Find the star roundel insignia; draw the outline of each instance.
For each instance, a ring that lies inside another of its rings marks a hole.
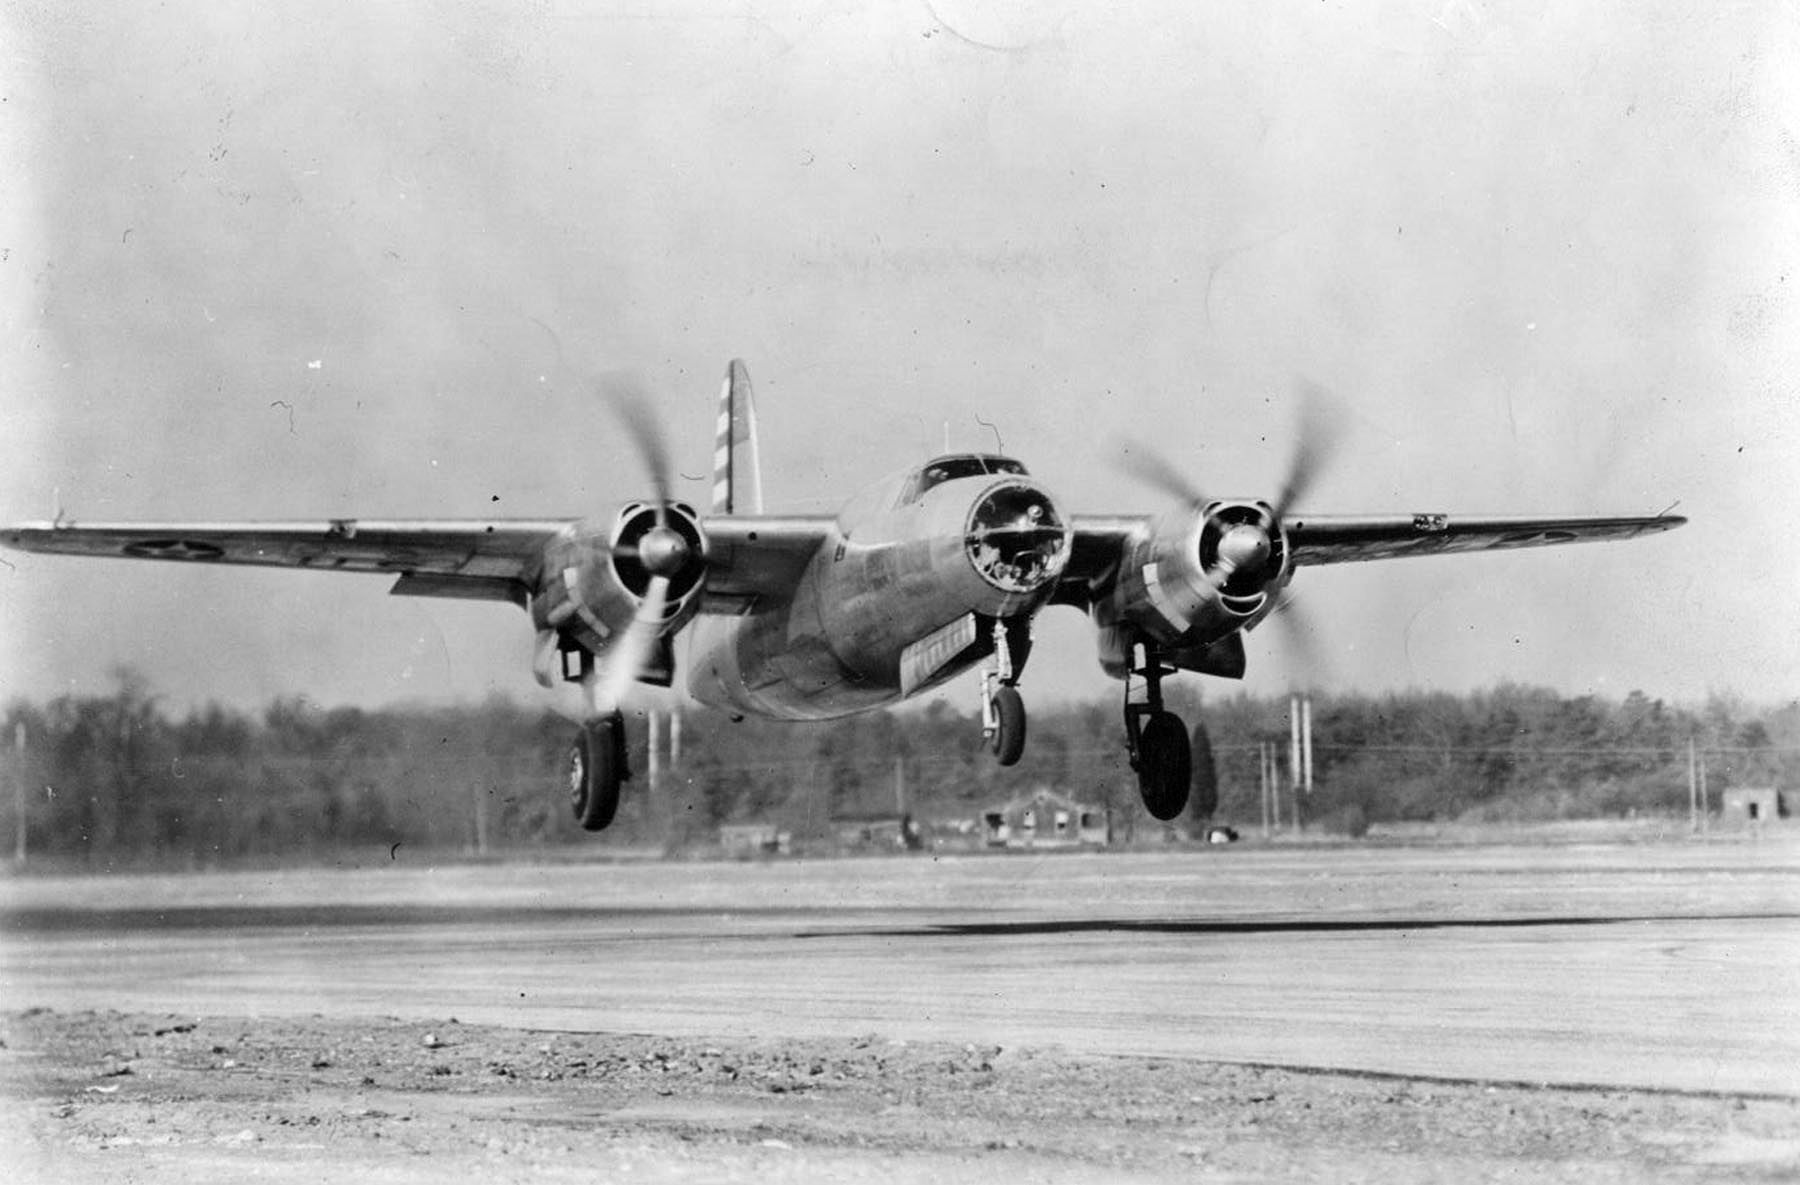
[[[220,558],[224,554],[221,548],[209,542],[175,539],[153,539],[133,542],[122,548],[125,555],[142,558],[186,560],[212,560]]]

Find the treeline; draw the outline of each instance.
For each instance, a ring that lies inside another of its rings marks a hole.
[[[1315,793],[1301,804],[1302,818],[1325,829],[1358,834],[1377,821],[1496,822],[1686,814],[1690,795],[1690,744],[1714,809],[1727,786],[1800,785],[1800,705],[1756,709],[1731,696],[1715,695],[1698,707],[1675,706],[1633,690],[1622,699],[1565,696],[1546,688],[1506,685],[1467,695],[1433,693],[1316,697],[1314,705]],[[1236,818],[1253,818],[1255,771],[1245,740],[1259,736],[1286,745],[1286,703],[1239,698],[1214,702],[1208,719],[1215,739],[1227,741],[1220,759],[1221,780]]]
[[[721,822],[769,820],[804,840],[833,834],[836,819],[906,808],[922,819],[976,818],[984,809],[1041,787],[1112,809],[1126,830],[1149,831],[1124,754],[1118,702],[1036,709],[1025,761],[1003,770],[980,745],[978,714],[941,703],[814,726],[732,721],[700,710],[657,722],[656,793],[651,793],[650,719],[639,713],[627,722],[634,776],[614,827],[600,840],[580,832],[568,815],[563,763],[571,726],[556,714],[495,699],[477,706],[324,709],[299,698],[278,699],[258,714],[214,706],[178,715],[165,710],[142,679],[124,673],[111,695],[12,705],[3,717],[8,793],[0,794],[1,844],[24,830],[28,853],[105,866],[151,863],[193,866],[407,846],[481,851],[602,843],[674,847],[709,843]],[[1382,821],[1494,821],[1672,814],[1688,810],[1690,740],[1703,759],[1713,804],[1728,785],[1800,785],[1800,708],[1763,709],[1720,695],[1699,706],[1673,706],[1636,692],[1617,700],[1508,685],[1475,694],[1317,695],[1313,704],[1315,790],[1296,804],[1287,784],[1288,701],[1237,694],[1174,702],[1212,753],[1201,778],[1216,783],[1212,818],[1246,829],[1259,823],[1262,751],[1280,753],[1284,821],[1297,807],[1307,827],[1355,835]]]

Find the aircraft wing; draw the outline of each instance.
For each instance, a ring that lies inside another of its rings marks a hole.
[[[1296,566],[1329,564],[1417,556],[1525,548],[1589,541],[1620,540],[1670,530],[1687,522],[1679,516],[1595,518],[1469,517],[1435,513],[1417,513],[1408,515],[1361,516],[1290,515],[1286,523],[1292,562]]]
[[[537,583],[546,545],[577,520],[339,520],[309,522],[26,524],[0,528],[0,544],[28,552],[273,567],[396,575],[395,594],[507,601],[523,605]],[[820,517],[731,516],[710,518],[703,523],[709,542],[707,597],[713,612],[741,612],[759,597],[787,595],[830,530],[833,519]]]
[[[809,562],[833,529],[834,518],[813,516],[750,516],[712,516],[702,521],[708,543],[708,576],[702,603],[704,612],[739,613],[747,611],[759,597],[785,597],[796,587]]]
[[[566,520],[374,520],[334,519],[314,522],[26,524],[0,528],[0,543],[27,552],[228,564],[396,575],[395,594],[510,601],[522,605],[537,576],[545,544],[572,524]]]
[[[1106,516],[1077,514],[1070,519],[1073,536],[1070,559],[1050,603],[1073,605],[1085,611],[1110,589],[1130,542],[1149,533],[1151,519],[1147,516]]]
[[[1669,530],[1687,522],[1680,516],[1589,518],[1476,517],[1429,513],[1389,515],[1291,515],[1285,524],[1294,566],[1305,566],[1467,552],[1502,550],[1589,541],[1622,540]],[[1151,531],[1152,521],[1148,516],[1073,515],[1073,545],[1070,561],[1052,602],[1087,608],[1106,594],[1131,543]]]

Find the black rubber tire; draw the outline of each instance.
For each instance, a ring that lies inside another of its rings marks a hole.
[[[1025,747],[1027,727],[1025,707],[1021,696],[1016,687],[1004,684],[995,691],[994,704],[998,727],[992,742],[1000,766],[1014,766],[1021,758]]]
[[[1140,792],[1146,811],[1159,821],[1170,821],[1180,815],[1188,801],[1192,779],[1191,754],[1188,733],[1178,716],[1166,711],[1152,714],[1140,732],[1138,748],[1138,772]]]
[[[619,725],[613,720],[607,719],[582,727],[572,743],[568,754],[567,773],[571,803],[576,820],[583,829],[595,832],[603,830],[612,822],[619,803],[621,774],[615,730]]]

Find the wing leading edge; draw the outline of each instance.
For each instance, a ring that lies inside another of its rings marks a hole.
[[[1581,542],[1629,539],[1674,529],[1687,521],[1680,516],[1581,518],[1474,517],[1432,513],[1407,515],[1365,516],[1293,515],[1286,524],[1293,565],[1306,566],[1419,556],[1538,547]]]

